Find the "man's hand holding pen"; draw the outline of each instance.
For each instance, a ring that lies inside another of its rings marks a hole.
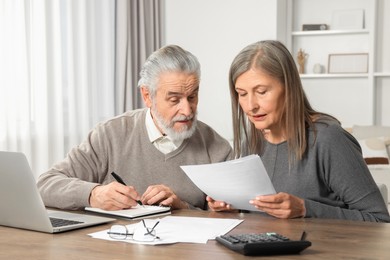
[[[114,172],[111,173],[111,174],[115,179],[115,180],[123,185],[127,186],[126,184],[121,177]],[[139,205],[143,206],[143,204],[138,198],[136,201]],[[133,188],[132,186],[131,188]]]
[[[172,190],[168,187],[164,185],[150,185],[142,196],[141,200],[135,200],[139,205],[143,205],[142,202],[143,200],[146,204],[151,205],[168,206],[174,209],[177,208],[188,208],[188,204],[180,200]],[[114,172],[111,172],[112,176],[121,184],[126,185],[122,178]]]
[[[140,196],[133,187],[124,185],[117,182],[112,182],[108,184],[96,186],[91,192],[90,199],[90,206],[93,207],[100,208],[106,210],[118,210],[131,208],[136,206]]]
[[[132,186],[127,186],[124,182],[120,176],[113,172],[111,175],[117,180],[106,185],[100,185],[93,188],[91,192],[89,201],[91,207],[100,208],[106,210],[117,210],[126,209],[137,206],[137,203],[142,205],[139,194],[137,192]]]
[[[164,185],[153,185],[149,186],[141,198],[133,186],[128,186],[119,175],[114,172],[110,174],[117,180],[106,185],[99,185],[92,189],[89,201],[91,207],[104,209],[105,210],[119,210],[134,207],[138,204],[141,205],[145,204],[150,205],[168,206],[173,209],[188,208],[188,204],[178,198],[174,192],[168,187]]]
[[[170,188],[164,185],[153,185],[149,186],[141,198],[133,186],[127,186],[121,177],[113,171],[112,176],[117,180],[109,184],[96,186],[91,192],[90,199],[90,206],[108,210],[119,210],[134,207],[138,204],[168,206],[173,209],[184,208],[188,208],[188,204],[185,202],[180,200]]]

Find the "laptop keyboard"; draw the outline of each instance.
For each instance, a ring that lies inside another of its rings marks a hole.
[[[50,217],[50,220],[53,227],[60,227],[69,225],[80,224],[85,222],[77,221],[76,221],[65,219],[56,218]]]

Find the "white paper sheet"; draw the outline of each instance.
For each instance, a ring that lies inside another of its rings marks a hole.
[[[116,241],[122,241],[130,243],[154,245],[163,244],[169,244],[181,242],[192,243],[207,243],[208,240],[227,233],[243,221],[239,219],[206,218],[173,216],[170,216],[159,219],[160,223],[155,227],[156,234],[160,239],[150,242],[138,242],[131,239],[131,237],[124,240],[116,240],[111,238],[107,233],[110,230],[104,230],[89,234],[90,237],[101,239]],[[158,219],[145,219],[146,226],[152,227]],[[129,233],[132,233],[135,227],[141,223],[139,222],[135,224],[127,225]]]
[[[223,201],[233,206],[234,208],[254,211],[258,210],[248,202],[253,199],[258,195],[276,194],[275,190],[271,181],[259,156],[257,155],[250,155],[238,159],[219,163],[198,165],[191,165],[181,166],[189,178],[206,194],[216,200]]]

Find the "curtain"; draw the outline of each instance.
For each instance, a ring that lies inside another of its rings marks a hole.
[[[154,51],[160,48],[162,43],[163,19],[162,15],[163,13],[162,7],[165,3],[160,0],[134,0],[130,1],[124,0],[116,0],[116,34],[115,91],[115,97],[116,102],[115,110],[117,115],[130,109],[140,108],[144,105],[139,93],[137,86],[139,77],[139,73],[143,64],[148,56]]]
[[[162,2],[156,0],[0,0],[0,151],[22,151],[28,158],[35,177],[46,171],[53,163],[62,159],[70,149],[85,139],[91,128],[99,122],[130,109],[142,107],[143,103],[140,98],[137,83],[141,66],[149,55],[161,46],[162,22]]]
[[[86,137],[91,128],[98,122],[114,115],[115,111],[115,1],[95,0],[0,0],[0,137],[0,150],[11,151],[19,151],[25,153],[30,163],[35,177],[47,170],[55,161],[61,160],[70,149]]]

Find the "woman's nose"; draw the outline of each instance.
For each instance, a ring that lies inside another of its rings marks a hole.
[[[258,101],[253,95],[249,95],[248,100],[248,109],[251,111],[257,110],[260,107]]]

